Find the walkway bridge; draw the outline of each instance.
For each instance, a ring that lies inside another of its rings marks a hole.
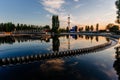
[[[78,49],[70,50],[65,51],[55,52],[44,54],[38,54],[25,56],[17,57],[10,58],[6,58],[0,59],[0,66],[7,65],[13,65],[18,64],[31,63],[31,62],[44,60],[51,59],[59,58],[72,56],[79,55],[83,55],[92,53],[103,50],[111,46],[113,41],[112,40],[103,44],[98,45],[86,48],[82,48]]]

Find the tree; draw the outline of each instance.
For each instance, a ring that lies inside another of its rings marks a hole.
[[[42,28],[46,31],[49,32],[51,30],[49,25],[46,25]]]
[[[113,26],[115,25],[112,23],[110,23],[106,26],[106,30],[108,30]]]
[[[115,25],[113,26],[109,29],[111,32],[115,32],[119,30],[119,26]]]
[[[80,27],[79,29],[79,33],[81,31],[83,31],[83,27]]]
[[[76,25],[75,28],[75,32],[77,32],[78,27]]]
[[[67,27],[66,30],[66,32],[69,32],[69,27]]]
[[[14,30],[15,26],[15,25],[10,22],[4,24],[5,30],[5,32],[10,32]]]
[[[53,15],[52,18],[52,32],[53,32],[57,33],[58,31],[59,25],[60,27],[58,15]]]
[[[115,3],[117,10],[118,8],[117,14],[117,18],[116,23],[120,24],[120,0],[117,0]]]
[[[94,29],[93,25],[91,25],[91,31],[95,30]]]
[[[119,30],[119,26],[117,25],[115,25],[111,23],[107,25],[106,28],[108,30],[111,32],[115,32]]]
[[[85,26],[85,31],[90,31],[90,27],[89,26]]]
[[[99,29],[99,24],[97,22],[96,27],[96,31],[100,30]]]
[[[46,25],[42,28],[49,29],[50,31],[50,26],[48,25]]]

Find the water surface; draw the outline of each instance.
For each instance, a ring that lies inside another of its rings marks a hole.
[[[36,62],[25,64],[21,64],[17,65],[0,67],[0,80],[119,80],[118,78],[119,68],[120,66],[119,65],[120,59],[115,57],[115,51],[114,47],[110,47],[109,49],[103,50],[98,52],[90,53],[86,55],[79,55],[68,57],[59,58],[46,60],[38,62]],[[32,37],[28,36],[22,37],[1,37],[0,40],[0,58],[12,57],[29,55],[34,54],[45,54],[50,52],[63,51],[67,50],[83,48],[98,45],[104,43],[105,43],[110,40],[109,39],[101,36],[90,36],[76,35],[73,35],[69,36],[58,36],[42,39],[44,38]]]

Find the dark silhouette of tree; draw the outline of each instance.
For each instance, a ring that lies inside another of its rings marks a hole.
[[[43,28],[43,30],[47,31],[48,32],[51,30],[49,25],[45,25]]]
[[[77,32],[78,27],[76,25],[75,28],[75,32]]]
[[[92,32],[94,29],[93,25],[92,24],[90,29],[91,29]]]
[[[3,27],[4,31],[6,32],[10,32],[14,30],[15,26],[15,25],[10,22],[6,23],[5,23]]]
[[[113,26],[115,25],[112,23],[110,23],[106,26],[106,30],[108,30]]]
[[[58,15],[53,15],[52,18],[52,32],[53,32],[57,33],[58,31],[59,25],[60,27]]]
[[[81,31],[83,31],[83,27],[80,27],[79,29],[79,33]]]
[[[69,27],[67,27],[66,30],[66,32],[69,32]]]
[[[108,30],[111,32],[115,32],[119,30],[119,26],[117,25],[111,24],[111,23],[107,25],[106,28]]]
[[[99,29],[99,24],[96,24],[96,31],[100,30]]]
[[[120,24],[120,0],[117,0],[115,3],[117,10],[118,8],[117,14],[117,18],[116,23]]]
[[[113,26],[109,29],[112,33],[113,32],[118,31],[119,30],[119,26],[115,25]]]
[[[85,26],[85,31],[90,31],[90,27],[89,26]]]
[[[16,25],[11,22],[7,22],[9,23],[0,23],[0,32],[9,32],[16,31],[29,30],[40,30],[44,29],[44,27],[50,29],[49,25],[47,25],[42,27],[40,26],[34,25],[20,24],[19,23],[17,24]]]
[[[64,28],[60,28],[59,31],[60,32],[67,32]]]

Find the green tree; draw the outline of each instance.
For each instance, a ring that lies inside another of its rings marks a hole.
[[[53,32],[57,33],[58,31],[58,29],[60,25],[58,15],[53,15],[52,18],[52,32]]]
[[[50,30],[50,26],[48,25],[46,25],[42,28]]]
[[[49,25],[46,25],[42,28],[46,31],[49,32],[51,30]]]
[[[15,25],[10,22],[4,24],[5,30],[6,32],[10,32],[14,30],[15,26]]]
[[[117,15],[117,19],[116,21],[119,25],[120,23],[120,0],[117,0],[115,3],[117,10],[118,8]]]

